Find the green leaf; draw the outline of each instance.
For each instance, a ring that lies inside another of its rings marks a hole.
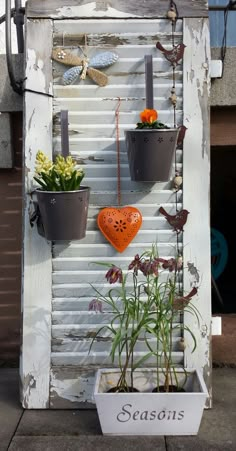
[[[135,363],[133,366],[133,370],[134,370],[141,366],[146,360],[150,358],[153,354],[152,352],[149,352],[137,361]]]
[[[43,190],[47,190],[47,186],[43,181],[42,182],[39,178],[35,177],[34,178],[41,187],[42,185]]]

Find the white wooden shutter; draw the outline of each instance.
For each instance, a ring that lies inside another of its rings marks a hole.
[[[53,66],[54,82],[54,129],[54,152],[60,152],[60,126],[59,115],[61,109],[69,109],[70,153],[83,163],[86,174],[83,184],[91,186],[91,194],[86,238],[66,244],[57,244],[53,245],[52,304],[52,381],[51,385],[52,397],[51,402],[53,407],[61,406],[62,402],[61,398],[73,401],[71,408],[79,403],[91,401],[93,379],[94,373],[99,366],[111,366],[110,352],[111,342],[110,334],[104,333],[104,338],[96,340],[89,355],[88,351],[93,335],[103,324],[108,324],[112,316],[105,305],[103,314],[90,312],[88,307],[95,294],[91,284],[103,293],[107,292],[110,286],[105,280],[105,269],[90,262],[107,261],[126,268],[136,253],[141,253],[157,241],[160,257],[176,256],[176,236],[164,217],[157,212],[161,204],[170,212],[175,213],[175,195],[172,188],[172,181],[161,183],[149,183],[131,182],[124,139],[124,129],[133,128],[139,119],[139,114],[145,107],[145,77],[144,54],[153,54],[154,86],[154,107],[159,111],[159,119],[173,126],[173,109],[169,98],[172,85],[172,67],[155,46],[158,39],[168,48],[171,42],[171,25],[169,20],[86,20],[54,21],[54,46],[81,46],[86,54],[90,57],[99,52],[107,50],[116,52],[120,59],[111,67],[103,70],[109,77],[109,84],[105,87],[99,87],[88,78],[83,82],[78,82],[70,86],[62,86],[61,76],[67,67],[54,62]],[[126,250],[121,255],[112,247],[98,229],[96,221],[97,215],[102,207],[117,206],[117,170],[115,110],[118,104],[118,98],[121,99],[119,126],[121,161],[121,197],[122,205],[132,205],[139,209],[143,216],[143,224],[138,234]],[[178,98],[177,111],[177,123],[182,125],[182,64],[176,70],[176,86]],[[180,337],[178,332],[174,338],[173,357],[176,363],[183,363],[183,354],[178,347]],[[175,34],[175,43],[182,42],[182,21],[178,20]],[[145,345],[141,340],[136,349],[137,356],[141,356],[146,352]],[[178,168],[182,171],[182,151],[178,150]],[[181,208],[182,193],[178,192],[178,208]],[[145,365],[155,365],[155,359],[150,359]]]
[[[104,272],[100,268],[89,265],[90,261],[104,260],[125,266],[134,255],[148,248],[153,241],[158,240],[160,255],[167,257],[175,254],[175,237],[164,218],[157,213],[160,205],[175,213],[175,198],[170,182],[150,185],[130,181],[122,130],[136,125],[139,113],[145,106],[144,66],[143,59],[145,54],[152,53],[154,58],[154,80],[155,108],[160,112],[160,119],[171,124],[173,120],[169,100],[172,78],[170,66],[154,48],[158,39],[166,46],[171,43],[171,24],[165,19],[154,20],[150,17],[165,17],[166,6],[162,0],[143,2],[112,2],[116,10],[97,2],[95,11],[92,2],[88,1],[89,8],[79,5],[77,0],[32,0],[28,0],[26,35],[26,70],[24,116],[24,180],[25,184],[22,303],[23,324],[21,366],[22,405],[26,408],[60,408],[90,405],[95,369],[99,366],[109,365],[109,338],[105,337],[94,347],[94,361],[87,353],[89,340],[99,323],[109,320],[109,312],[105,309],[103,316],[88,312],[88,304],[93,295],[90,288],[90,282],[104,287]],[[183,236],[183,253],[185,265],[189,261],[199,269],[199,295],[193,300],[201,315],[201,326],[190,316],[184,314],[184,321],[194,333],[198,344],[197,351],[192,355],[190,343],[184,353],[184,366],[200,368],[210,389],[211,383],[210,353],[211,315],[209,193],[209,72],[210,50],[206,0],[192,2],[178,0],[179,17],[174,42],[183,41],[186,45],[183,63],[177,70],[177,122],[186,124],[187,130],[182,151],[176,152],[179,169],[183,164],[184,191],[178,193],[178,208],[184,207],[190,212]],[[73,155],[79,155],[86,170],[85,182],[92,187],[87,234],[83,241],[53,246],[38,234],[36,227],[30,228],[29,218],[33,210],[34,198],[32,194],[35,157],[38,149],[43,149],[50,158],[53,151],[60,151],[59,111],[64,108],[69,109],[70,131],[70,148]],[[117,204],[116,181],[116,162],[115,113],[118,97],[121,98],[120,118],[122,193],[122,202],[140,208],[144,218],[142,229],[124,253],[118,254],[97,230],[96,217],[101,207]],[[65,68],[53,65],[54,83],[52,79],[51,45],[85,46],[85,34],[88,51],[114,50],[120,55],[119,62],[105,71],[109,76],[109,85],[101,89],[88,80],[75,86],[63,87],[59,79]],[[193,279],[186,268],[183,272],[184,291],[189,292]],[[178,336],[175,336],[174,360],[183,362],[183,356],[177,348]],[[91,17],[95,14],[98,19],[66,20],[72,18]],[[127,19],[112,20],[111,17],[124,17],[123,10]],[[144,352],[140,343],[138,352]],[[52,150],[52,127],[54,140]],[[136,11],[139,17],[133,18]]]

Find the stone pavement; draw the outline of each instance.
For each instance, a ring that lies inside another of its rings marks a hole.
[[[153,451],[236,451],[236,368],[214,368],[213,373],[213,409],[205,410],[198,436],[158,437],[106,437],[102,436],[96,410],[23,410],[19,404],[18,383],[18,369],[12,369],[1,368],[0,373],[0,451],[91,451],[95,450],[110,451]]]

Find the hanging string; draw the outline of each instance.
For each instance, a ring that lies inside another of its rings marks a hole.
[[[179,15],[176,3],[172,0],[170,0],[169,7],[169,11],[168,9],[167,15],[168,19],[170,19],[174,25],[174,30],[175,32],[176,22],[178,19]]]
[[[86,57],[87,59],[87,49],[88,51],[87,47],[88,47],[87,35],[85,32],[84,38],[84,42],[85,40],[84,45],[84,49],[83,53]]]
[[[118,102],[117,107],[115,112],[116,132],[116,145],[117,165],[117,201],[119,208],[121,205],[121,183],[120,164],[120,143],[119,124],[119,117],[121,101],[120,97],[118,97]]]
[[[172,81],[173,79],[172,89],[171,94],[172,92],[172,99],[174,117],[174,128],[178,127],[177,126],[176,121],[176,83],[175,70],[176,66],[177,65],[173,64],[172,71]],[[172,45],[174,49],[175,43],[174,36],[175,22],[172,21]]]
[[[172,63],[172,84],[171,95],[170,100],[171,98],[173,108],[173,112],[174,128],[177,128],[176,111],[177,100],[176,93],[176,78],[175,73],[176,67],[176,63]],[[175,2],[171,1],[170,4],[170,14],[172,10],[176,15],[171,17],[169,17],[171,21],[172,29],[171,35],[172,39],[172,47],[175,48],[175,39],[174,32],[175,34],[176,21],[178,17],[178,11]],[[179,234],[180,232],[176,231],[176,240],[177,258],[179,259],[182,255],[180,247],[180,243]],[[178,277],[178,285],[179,295],[183,295],[182,294],[180,275],[180,269],[177,269]],[[175,176],[179,175],[178,174],[177,165],[177,149],[175,149],[174,166],[175,164]],[[175,203],[176,215],[178,212],[178,189],[175,192]]]
[[[178,127],[177,126],[176,119],[176,107],[177,103],[176,94],[176,85],[175,68],[176,68],[175,64],[173,64],[172,69],[172,88],[171,92],[172,96],[173,114],[174,128]],[[175,24],[172,20],[172,45],[174,49],[175,43],[174,34]],[[177,153],[175,150],[175,175],[176,177],[178,173],[177,168]],[[177,204],[177,191],[176,194],[176,212],[178,211]]]

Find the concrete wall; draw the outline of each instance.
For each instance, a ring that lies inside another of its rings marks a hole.
[[[228,47],[227,50],[225,60],[223,77],[220,79],[212,79],[211,92],[211,107],[226,106],[236,106],[236,69],[235,65],[236,59],[236,47]],[[221,48],[211,48],[211,55],[212,59],[220,59]]]
[[[0,57],[0,112],[13,112],[22,111],[23,107],[23,97],[18,94],[12,90],[9,79],[6,61],[6,56],[2,54]],[[13,64],[15,76],[16,80],[20,80],[24,77],[23,72],[23,54],[13,55]]]

